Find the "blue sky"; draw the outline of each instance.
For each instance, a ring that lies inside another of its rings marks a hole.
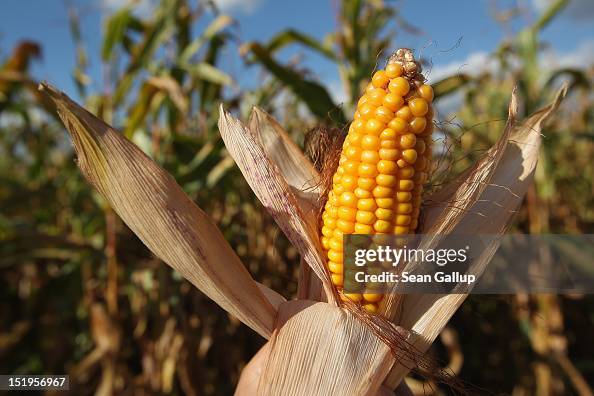
[[[496,48],[501,39],[531,22],[551,0],[483,0],[429,1],[401,0],[396,2],[404,19],[423,31],[420,36],[398,30],[395,40],[397,47],[425,48],[423,53],[433,60],[433,69],[428,78],[434,79],[457,70],[468,70],[474,67],[486,67],[488,54]],[[69,34],[65,0],[3,0],[0,18],[0,52],[5,56],[19,40],[29,39],[41,42],[43,49],[43,59],[33,67],[35,77],[49,80],[70,94],[74,94],[71,72],[74,66],[74,47]],[[238,19],[241,39],[265,41],[279,31],[292,26],[320,39],[335,28],[335,9],[339,0],[215,0],[222,9]],[[542,36],[550,45],[546,61],[566,65],[594,62],[594,0],[573,0],[573,4],[565,10],[561,16],[545,29]],[[104,17],[126,0],[70,0],[70,4],[76,7],[82,19],[83,35],[88,47],[88,53],[91,63],[91,76],[97,89],[102,86],[99,52]],[[315,72],[323,82],[331,86],[339,86],[335,66],[311,52],[304,52],[303,63]],[[235,45],[227,49],[224,67],[244,86],[254,82],[255,70],[245,71]],[[507,30],[493,21],[491,12],[493,3],[503,7],[519,3],[525,11]],[[295,53],[298,49],[281,52],[281,59],[285,60]],[[453,47],[460,40],[460,45],[450,51],[444,51]]]

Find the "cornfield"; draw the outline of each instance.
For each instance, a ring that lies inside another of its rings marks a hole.
[[[69,92],[34,73],[43,53],[61,50],[25,40],[3,51],[0,79],[0,375],[69,375],[74,394],[303,395],[325,394],[376,395],[510,394],[515,395],[592,395],[594,387],[594,301],[589,294],[400,294],[349,285],[342,247],[345,234],[419,234],[424,248],[438,245],[437,235],[494,234],[594,234],[593,98],[594,65],[550,70],[543,65],[541,31],[569,5],[567,0],[552,1],[540,17],[500,44],[490,57],[498,68],[478,74],[462,70],[434,81],[421,50],[398,49],[400,30],[416,30],[404,20],[398,2],[345,0],[334,2],[337,25],[325,41],[290,27],[265,41],[242,41],[240,25],[211,1],[159,0],[150,15],[139,13],[133,1],[105,17],[100,53],[90,53],[82,33],[78,9],[70,5],[67,13],[77,66],[70,73],[77,91]],[[335,66],[345,97],[343,104],[298,55],[287,62],[280,54],[285,49],[318,56]],[[101,88],[91,78],[89,58],[99,57],[104,73]],[[478,253],[476,265],[487,267],[497,243]],[[245,88],[238,81],[243,73],[259,74],[257,84]],[[227,69],[224,58],[232,48],[241,72]],[[439,109],[449,100],[459,101],[455,118]]]

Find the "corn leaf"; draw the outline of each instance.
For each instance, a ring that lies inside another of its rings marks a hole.
[[[453,182],[427,200],[430,207],[425,209],[425,216],[421,226],[421,233],[460,235],[476,234],[491,235],[501,235],[506,232],[529,186],[532,182],[537,162],[541,140],[540,133],[542,125],[556,109],[566,92],[565,87],[558,94],[554,102],[530,116],[522,123],[516,126],[512,121],[517,110],[517,105],[513,97],[510,106],[510,119],[499,141],[470,169]],[[426,351],[464,300],[467,294],[445,294],[405,295],[401,315],[395,322],[417,335],[411,342],[419,351]],[[410,362],[397,362],[384,384],[393,389],[399,384],[410,369]],[[484,269],[491,259],[500,243],[495,239],[487,245],[476,261],[478,267]]]
[[[80,169],[87,179],[107,201],[128,226],[154,254],[172,267],[222,307],[263,336],[270,337],[276,312],[217,228],[203,211],[190,200],[171,176],[150,159],[136,146],[105,123],[70,100],[67,96],[45,83],[39,87],[55,102],[60,117],[72,137]]]
[[[128,25],[132,18],[132,14],[130,8],[124,7],[112,15],[107,21],[105,25],[105,34],[102,46],[101,55],[103,60],[107,61],[112,58],[115,47],[122,42],[127,31]]]
[[[434,92],[435,99],[442,97],[455,92],[459,89],[465,86],[470,80],[470,78],[464,74],[460,74],[445,78],[433,84],[432,84]]]
[[[284,83],[294,92],[294,94],[304,102],[311,112],[322,119],[334,118],[337,123],[344,125],[346,121],[344,114],[333,101],[326,89],[321,85],[313,81],[307,79],[298,73],[280,64],[274,60],[269,52],[259,44],[254,42],[246,44],[242,49],[243,52],[252,52],[257,59],[265,66],[267,70]]]
[[[202,48],[204,44],[211,40],[223,30],[234,22],[233,18],[224,14],[216,17],[198,38],[194,39],[189,45],[185,47],[178,59],[179,64],[187,64],[195,54]]]
[[[179,65],[182,69],[186,71],[192,76],[198,79],[221,85],[229,85],[233,84],[233,79],[227,74],[216,67],[206,62],[198,62],[200,63],[187,64],[183,64]]]
[[[394,359],[390,349],[350,312],[324,303],[313,304],[307,301],[294,301],[280,306],[279,327],[270,342],[269,356],[259,384],[258,395],[308,396],[313,395],[376,395],[387,372]]]
[[[219,129],[224,142],[227,149],[236,162],[246,180],[262,204],[268,211],[288,238],[322,281],[329,301],[336,303],[336,297],[331,287],[329,276],[326,271],[318,234],[317,221],[317,216],[306,216],[301,210],[291,188],[284,179],[275,163],[270,159],[265,150],[257,140],[254,134],[239,121],[226,112],[221,105],[219,120]]]
[[[324,44],[315,39],[315,38],[293,29],[288,29],[278,34],[271,39],[266,47],[269,53],[273,53],[284,47],[294,43],[298,43],[307,47],[332,60],[337,61],[338,59],[332,47]]]

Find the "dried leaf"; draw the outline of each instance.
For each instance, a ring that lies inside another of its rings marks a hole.
[[[275,163],[281,175],[293,190],[303,213],[307,216],[312,212],[317,212],[317,204],[321,190],[319,174],[313,165],[294,142],[285,130],[268,114],[258,107],[254,107],[248,124],[250,132],[254,134],[257,140],[266,152],[271,161]]]
[[[317,219],[318,205],[321,188],[320,176],[313,165],[294,142],[286,131],[268,114],[258,107],[254,107],[249,120],[249,130],[262,146],[270,160],[275,163],[286,183],[290,186],[300,208],[306,219]],[[298,283],[298,298],[320,301],[323,297],[322,286],[320,280],[305,261],[301,259]]]
[[[275,163],[271,161],[265,150],[256,139],[255,135],[239,121],[226,112],[221,104],[219,122],[219,129],[227,149],[234,159],[251,188],[288,238],[322,281],[327,297],[329,301],[336,302],[336,297],[332,289],[328,273],[325,268],[325,263],[318,235],[318,230],[315,216],[305,216],[299,206],[290,186],[286,183]]]
[[[566,92],[563,88],[558,94],[554,102],[531,116],[517,127],[509,123],[497,144],[492,148],[468,171],[451,184],[430,198],[432,202],[441,202],[445,205],[427,209],[427,214],[421,227],[426,230],[446,230],[449,234],[469,235],[467,234],[501,235],[506,232],[532,180],[538,157],[542,124],[556,109]],[[412,343],[421,351],[426,351],[467,296],[463,294],[438,295],[434,294],[405,295],[401,318],[396,322],[404,328],[410,329],[417,334]],[[384,384],[394,389],[409,371],[410,364],[399,362],[394,367]],[[478,266],[483,268],[488,264],[499,245],[498,239],[487,245],[476,261]],[[510,116],[514,115],[515,100],[510,105]],[[448,221],[447,225],[439,222]]]
[[[316,303],[300,300],[281,305],[279,312],[281,325],[270,340],[271,349],[258,391],[259,395],[305,396],[316,395],[376,395],[394,359],[390,349],[350,312],[324,303]]]
[[[58,113],[72,137],[80,168],[87,179],[111,205],[122,219],[153,253],[178,271],[187,279],[222,307],[263,336],[270,337],[276,312],[217,228],[203,211],[198,208],[186,195],[171,176],[150,159],[136,146],[105,123],[73,102],[65,95],[45,83],[39,87],[56,103]]]

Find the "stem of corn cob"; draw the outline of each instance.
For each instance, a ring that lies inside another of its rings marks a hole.
[[[409,49],[399,49],[389,58],[385,70],[376,71],[359,102],[344,143],[338,166],[322,217],[322,244],[328,259],[327,264],[331,279],[342,297],[361,303],[364,309],[375,314],[383,297],[379,294],[363,293],[344,293],[343,234],[404,234],[413,233],[417,230],[423,185],[426,181],[431,157],[432,109],[433,89],[425,83],[420,66]]]

